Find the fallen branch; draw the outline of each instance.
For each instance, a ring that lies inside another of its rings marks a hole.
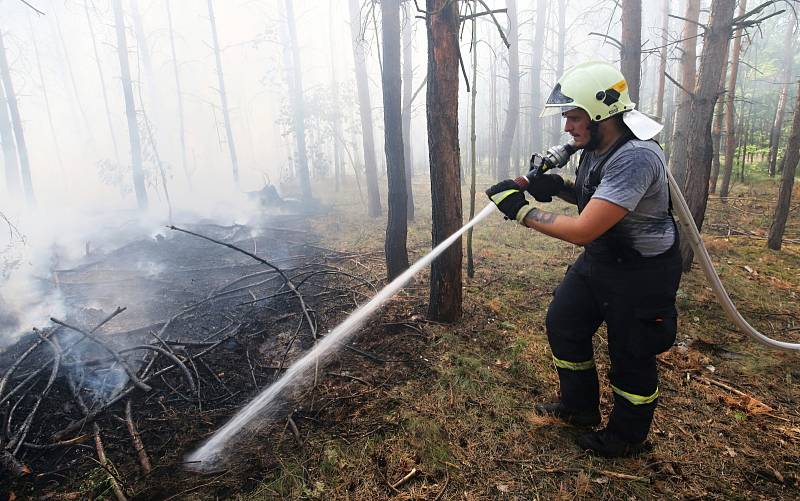
[[[712,379],[696,375],[692,375],[692,378],[710,385],[713,385],[731,392],[741,397],[746,400],[742,404],[747,411],[756,414],[761,414],[773,412],[772,408],[758,399],[748,394],[719,381]]]
[[[134,448],[137,454],[138,459],[144,473],[149,474],[152,470],[151,463],[141,438],[141,436],[132,418],[131,399],[126,400],[125,413],[125,419],[128,430],[131,436]]]
[[[111,464],[106,455],[105,450],[100,433],[100,426],[95,422],[93,426],[96,450],[100,464],[106,472],[113,491],[117,501],[128,501],[115,475],[110,470],[110,466]]]
[[[170,359],[181,369],[185,376],[188,384],[193,392],[196,390],[196,386],[190,372],[183,362],[173,353],[157,346],[147,345],[137,345],[120,351],[120,353],[125,353],[138,350],[147,350],[154,351]]]
[[[271,263],[260,257],[236,246],[187,230],[169,224],[168,228],[198,237],[229,248],[244,254],[271,268],[280,274],[285,284],[297,298],[299,302],[312,333],[312,337],[316,340],[317,336],[317,331],[315,323],[312,320],[309,313],[304,299],[284,271]]]
[[[392,489],[396,490],[403,485],[415,477],[419,472],[416,468],[412,468],[412,470],[402,478],[393,484],[391,484]]]
[[[112,356],[123,368],[135,386],[143,391],[148,392],[152,390],[152,388],[143,382],[137,377],[135,372],[120,355],[119,353],[111,348],[105,343],[101,341],[94,335],[82,329],[70,325],[51,316],[50,320],[55,323],[64,327],[75,331],[90,339],[100,346]]]

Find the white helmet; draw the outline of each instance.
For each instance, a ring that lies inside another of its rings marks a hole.
[[[599,122],[622,112],[624,122],[637,138],[644,140],[650,139],[660,132],[663,126],[635,109],[635,104],[630,100],[627,83],[623,75],[615,66],[603,61],[588,61],[569,68],[560,78],[551,93],[540,116],[542,117],[565,112],[576,107],[585,110],[592,121]]]

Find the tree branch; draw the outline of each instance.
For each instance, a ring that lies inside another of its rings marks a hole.
[[[591,32],[587,35],[595,35],[608,40],[619,49],[622,49],[622,44],[620,41],[613,37],[609,35],[597,32]]]
[[[491,18],[498,30],[500,36],[506,48],[510,48],[510,44],[506,37],[504,32],[493,12],[488,6],[484,0],[477,0],[486,10],[486,11]]]
[[[670,81],[684,92],[691,96],[693,98],[695,97],[694,93],[686,89],[666,72],[665,73],[666,78],[670,80]]]
[[[705,31],[707,28],[707,26],[703,24],[693,20],[674,14],[669,14],[669,17],[677,19],[693,24],[697,25],[697,26]]]
[[[461,22],[474,19],[488,15],[491,15],[499,13],[506,13],[508,9],[502,8],[504,9],[497,9],[488,11],[480,12],[462,16],[460,18]]]
[[[20,0],[20,1],[31,9],[36,13],[39,15],[44,15],[46,14],[42,11],[33,6],[32,4],[25,0]]]

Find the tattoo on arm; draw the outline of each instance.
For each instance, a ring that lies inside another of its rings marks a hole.
[[[534,207],[531,211],[529,211],[525,218],[526,223],[552,224],[559,215],[548,212],[542,211]]]

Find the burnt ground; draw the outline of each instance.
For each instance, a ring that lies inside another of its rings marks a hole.
[[[476,227],[476,277],[465,281],[465,316],[452,327],[426,322],[427,278],[424,274],[388,305],[321,370],[318,384],[299,385],[271,420],[263,420],[233,447],[220,469],[202,474],[186,471],[183,457],[283,370],[275,362],[301,314],[290,299],[273,308],[216,303],[201,314],[223,311],[217,321],[197,319],[178,335],[200,330],[206,336],[235,321],[236,333],[204,358],[212,371],[199,370],[204,403],[192,402],[180,375],[171,373],[152,395],[132,392],[132,413],[154,466],[150,475],[143,474],[124,423],[122,401],[98,420],[114,474],[132,499],[578,499],[795,499],[800,497],[800,366],[797,355],[768,350],[743,337],[724,316],[698,269],[684,275],[679,295],[679,344],[660,358],[662,398],[651,433],[652,451],[632,459],[604,460],[585,455],[573,442],[578,430],[532,414],[534,401],[556,399],[557,386],[544,331],[544,313],[551,293],[580,249],[533,233],[496,217]],[[745,190],[740,187],[729,201],[710,200],[704,238],[730,295],[748,321],[763,332],[784,340],[800,342],[800,228],[794,208],[782,252],[767,251],[764,241],[776,189],[766,182]],[[323,262],[378,286],[384,271],[381,254],[384,226],[361,215],[364,211],[351,192],[333,199],[337,211],[306,222],[320,238],[314,245],[301,245],[305,260]],[[34,471],[21,479],[0,483],[0,488],[18,498],[81,499],[109,496],[109,466],[99,467],[89,426],[65,438],[89,435],[82,443],[50,450],[26,450],[24,458]],[[313,304],[321,333],[327,330],[375,292],[340,273],[305,291],[309,297],[328,292],[337,300]],[[81,416],[65,387],[50,391],[63,394],[62,403],[46,409],[52,431]],[[422,207],[410,229],[409,248],[414,259],[428,248],[430,211]],[[202,298],[219,283],[212,280],[177,301],[178,307]],[[221,266],[231,250],[211,245],[197,253],[214,256],[211,267]],[[595,340],[601,379],[608,364],[602,331]],[[47,444],[47,432],[28,439]],[[602,411],[609,412],[610,395],[606,390]],[[247,238],[231,239],[246,248]]]

